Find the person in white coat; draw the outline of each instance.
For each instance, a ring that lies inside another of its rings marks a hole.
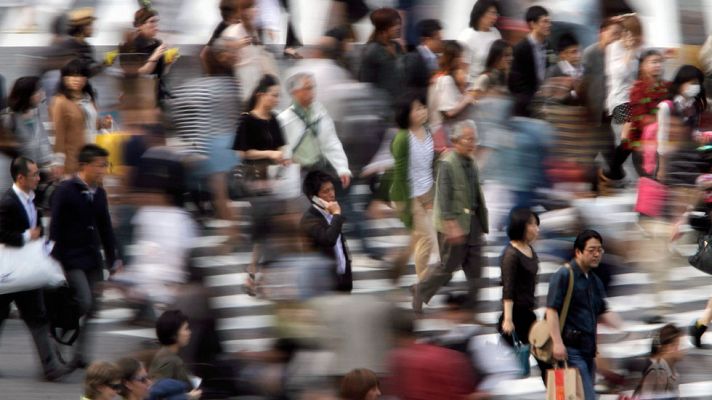
[[[291,159],[301,166],[303,170],[312,170],[319,169],[329,173],[335,172],[339,179],[343,188],[347,188],[352,180],[347,157],[342,144],[337,134],[334,123],[323,105],[315,100],[315,80],[313,74],[301,72],[287,78],[287,88],[293,100],[293,104],[279,115],[278,119],[287,143],[287,151],[284,158]]]

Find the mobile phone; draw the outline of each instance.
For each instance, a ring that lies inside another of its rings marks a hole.
[[[327,204],[325,201],[320,198],[316,196],[312,196],[311,201],[319,207],[325,209],[327,208]]]

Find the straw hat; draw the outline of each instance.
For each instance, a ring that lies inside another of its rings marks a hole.
[[[68,13],[68,22],[70,26],[79,26],[86,25],[91,23],[97,19],[94,15],[94,8],[90,7],[85,7],[81,8],[75,9]]]

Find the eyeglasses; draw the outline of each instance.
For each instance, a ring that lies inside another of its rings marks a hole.
[[[143,383],[147,383],[150,380],[148,376],[147,375],[143,375],[145,376],[137,377],[136,377],[131,380]]]
[[[105,385],[115,391],[119,391],[122,387],[121,383],[108,383]]]
[[[590,254],[598,253],[600,254],[604,254],[605,252],[605,250],[601,247],[596,247],[594,248],[586,248],[585,251],[586,252]]]

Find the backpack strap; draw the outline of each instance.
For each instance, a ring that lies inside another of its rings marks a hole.
[[[569,273],[569,279],[568,286],[559,320],[560,330],[562,333],[568,314],[569,310],[573,292],[574,284],[574,279],[572,266],[568,262],[565,265]]]

